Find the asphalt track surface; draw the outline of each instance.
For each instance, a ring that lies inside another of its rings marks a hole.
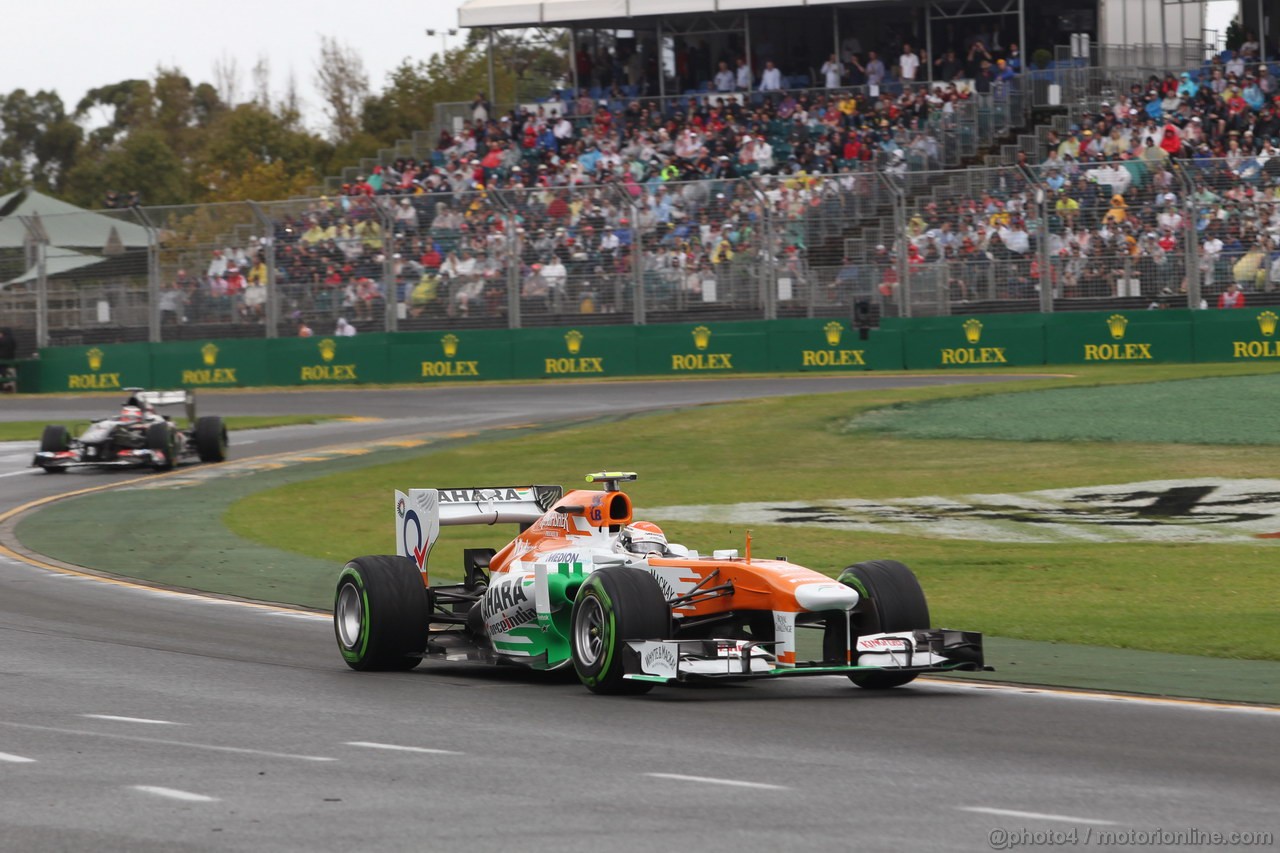
[[[346,669],[336,653],[328,618],[269,606],[252,606],[52,572],[0,557],[0,851],[435,850],[982,850],[1031,847],[1037,833],[1058,833],[1059,846],[1105,849],[1100,832],[1280,831],[1275,809],[1280,711],[1114,698],[1047,691],[923,682],[884,695],[860,690],[838,676],[715,688],[660,688],[641,698],[597,698],[570,681],[550,681],[514,671],[432,666],[401,674],[359,674]],[[862,377],[848,380],[760,380],[670,383],[208,395],[207,413],[329,412],[377,415],[388,420],[257,432],[253,447],[231,448],[236,455],[426,432],[440,432],[754,396],[947,381],[922,377]],[[11,446],[0,454],[0,512],[46,495],[126,478],[128,474],[77,472],[58,477],[20,471],[29,456]],[[101,415],[103,399],[0,402],[0,420]]]

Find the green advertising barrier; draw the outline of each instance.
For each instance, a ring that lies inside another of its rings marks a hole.
[[[903,339],[904,365],[907,369],[931,369],[955,367],[974,368],[1041,365],[1045,363],[1044,314],[985,314],[980,316],[957,316],[918,318],[883,318],[882,329],[901,332]]]
[[[389,336],[389,377],[392,382],[424,382],[509,379],[512,375],[512,357],[511,334],[508,330],[457,330],[449,331],[401,333]]]
[[[1109,312],[1073,312],[1044,315],[1046,343],[1046,364],[1066,364],[1126,362],[1149,363],[1194,361],[1191,327],[1191,312],[1186,309],[1165,309]]]
[[[770,369],[768,323],[763,321],[637,326],[637,345],[636,360],[639,373],[646,375],[748,372],[765,372]]]
[[[1246,360],[1280,359],[1280,307],[1247,308],[1199,311],[1192,314],[1192,332],[1196,360],[1202,362],[1220,362]]]
[[[900,330],[868,329],[865,337],[846,320],[826,319],[779,320],[769,326],[770,369],[781,371],[901,370],[903,366],[903,337]]]
[[[103,391],[118,390],[127,387],[148,387],[152,386],[151,361],[151,345],[146,343],[44,348],[40,350],[40,388],[46,392],[89,391]]]
[[[635,375],[637,371],[636,348],[636,326],[596,326],[585,325],[568,328],[539,328],[510,330],[512,378],[572,378]]]
[[[150,352],[152,383],[156,388],[246,387],[269,385],[267,340],[263,339],[233,339],[214,341],[188,341],[153,344]]]
[[[347,337],[319,337],[271,339],[267,341],[268,381],[274,385],[319,385],[353,383],[384,383],[389,381],[388,335],[384,333],[373,333]]]

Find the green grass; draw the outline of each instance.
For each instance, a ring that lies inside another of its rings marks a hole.
[[[1140,438],[1145,442],[1188,443],[1215,445],[1280,444],[1280,381],[1274,374],[1207,378],[1088,388],[1064,388],[973,399],[955,399],[883,409],[853,418],[848,428],[919,438],[979,438],[1018,441],[1111,441]]]
[[[629,491],[641,512],[647,506],[751,501],[1012,492],[1170,478],[1268,476],[1269,448],[1130,441],[1129,425],[1119,420],[1096,441],[1006,441],[907,438],[886,423],[871,432],[847,426],[870,410],[961,398],[1003,406],[1017,399],[1009,386],[946,387],[830,394],[703,407],[676,413],[625,418],[507,440],[480,442],[400,457],[396,462],[263,491],[234,503],[223,518],[235,534],[279,548],[335,562],[366,553],[387,553],[393,546],[391,491],[397,488],[548,482],[575,487],[587,470],[639,470],[642,479]],[[1280,660],[1280,554],[1270,545],[994,544],[761,525],[753,530],[755,554],[777,554],[831,573],[856,560],[890,556],[915,567],[930,597],[935,622],[1010,637],[1239,658]],[[1115,393],[1109,385],[1254,373],[1280,382],[1280,369],[1264,365],[1202,365],[1076,370],[1072,378],[1030,379],[1016,388],[1033,391],[1057,387],[1096,388],[1103,395]],[[463,547],[499,547],[512,534],[509,528],[450,528],[432,556],[434,579],[457,578]],[[671,538],[704,551],[742,545],[743,530],[715,524],[664,523]],[[1229,427],[1234,413],[1185,394],[1186,424],[1199,437]],[[1108,409],[1090,404],[1082,408],[1105,424]],[[331,510],[340,494],[342,525],[334,525]]]
[[[329,421],[342,420],[348,416],[334,415],[303,415],[237,416],[224,417],[228,430],[240,430],[321,423]],[[0,422],[0,441],[35,441],[40,439],[42,431],[48,422],[26,421]],[[89,422],[69,420],[57,422],[66,427],[72,435],[77,435],[84,430]],[[179,426],[185,427],[187,423],[185,416],[173,419]]]

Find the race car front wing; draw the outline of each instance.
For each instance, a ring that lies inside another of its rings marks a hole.
[[[30,467],[68,468],[73,467],[135,467],[164,461],[164,452],[145,448],[125,448],[117,450],[115,459],[100,456],[101,450],[97,447],[62,451],[37,451]]]
[[[861,636],[857,638],[844,664],[827,661],[815,661],[781,664],[769,649],[777,643],[738,640],[712,639],[628,641],[624,661],[626,679],[659,683],[708,680],[738,680],[883,671],[908,672],[990,671],[983,661],[981,633],[944,629],[927,629]]]

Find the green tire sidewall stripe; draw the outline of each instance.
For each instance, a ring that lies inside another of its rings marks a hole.
[[[578,672],[580,677],[585,685],[594,686],[602,680],[602,676],[607,672],[612,662],[614,649],[612,644],[613,638],[616,634],[616,620],[611,600],[598,580],[592,578],[585,583],[579,594],[594,595],[600,602],[606,619],[604,627],[606,632],[602,640],[602,656],[598,663],[597,671],[593,674],[585,673],[579,668]]]
[[[339,647],[344,659],[353,662],[359,662],[364,658],[367,652],[370,632],[369,627],[370,617],[367,592],[361,574],[354,568],[348,565],[339,576],[339,590],[348,579],[352,581],[360,593],[362,606],[360,632],[360,641],[357,649],[348,649],[344,647],[339,636]],[[335,619],[337,618],[335,608]]]

